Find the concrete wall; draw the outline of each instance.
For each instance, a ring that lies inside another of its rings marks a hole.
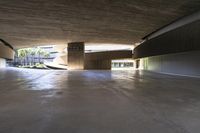
[[[117,59],[132,58],[133,55],[131,50],[117,50],[115,51],[109,51],[97,52],[85,53],[85,59],[92,60],[106,60],[111,59],[109,60]]]
[[[85,60],[85,69],[88,70],[110,70],[111,68],[111,60],[107,59],[109,60]]]
[[[199,38],[200,32],[200,20],[193,22],[178,28],[151,39],[146,41],[138,46],[134,49],[134,57],[135,59],[139,58],[143,58],[145,57],[161,55],[175,53],[191,51],[196,50],[200,50],[200,36]]]
[[[109,51],[99,52],[85,53],[85,69],[90,70],[90,69],[103,70],[111,70],[111,60],[116,59],[132,58],[132,51],[130,50],[119,50],[115,51]]]
[[[0,42],[0,58],[11,59],[11,60],[14,59],[14,53],[15,53],[12,49],[7,46],[6,46]]]
[[[6,59],[12,60],[13,58],[14,60],[14,54],[15,54],[14,50],[4,44],[0,41],[0,68],[2,68],[6,67]]]
[[[141,63],[142,61],[144,66],[143,65],[144,70],[148,70],[158,72],[165,73],[182,75],[195,76],[200,76],[200,51],[192,51],[188,52],[181,53],[162,55],[158,56],[154,56],[146,58],[141,59]]]
[[[141,62],[143,62],[143,66],[145,70],[149,70],[157,72],[176,74],[183,75],[196,76],[200,76],[200,59],[199,61],[200,53],[200,20],[196,18],[196,21],[190,21],[186,20],[191,18],[189,17],[185,18],[187,19],[182,19],[187,23],[183,23],[185,24],[180,26],[180,24],[177,28],[173,29],[172,28],[174,27],[170,27],[169,30],[162,30],[167,32],[163,33],[160,33],[149,40],[148,39],[134,49],[134,59],[140,59]]]
[[[6,60],[2,58],[0,58],[0,68],[2,68],[6,67]]]

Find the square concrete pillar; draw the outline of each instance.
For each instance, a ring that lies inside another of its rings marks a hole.
[[[84,46],[84,42],[72,42],[74,43],[69,43],[68,46],[68,69],[71,70],[83,70],[84,68],[84,48],[85,50]]]

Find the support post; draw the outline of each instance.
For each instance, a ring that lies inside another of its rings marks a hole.
[[[68,46],[68,69],[71,70],[83,70],[84,68],[84,48],[85,50],[84,46],[84,42],[72,42],[74,43],[69,43]]]

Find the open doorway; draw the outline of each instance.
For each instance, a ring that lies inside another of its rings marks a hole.
[[[15,51],[15,55],[14,60],[10,61],[8,59],[7,64],[9,66],[21,68],[41,69],[67,69],[66,63],[65,63],[67,59],[67,55],[65,51],[64,53],[65,48],[64,50],[65,47],[61,49],[59,45],[60,50],[59,48],[58,50],[58,46],[54,45],[49,45],[45,46],[41,46],[28,48],[24,48],[16,49]]]
[[[134,60],[130,59],[123,59],[121,60],[112,60],[112,62],[111,66],[112,70],[134,70],[135,63]]]

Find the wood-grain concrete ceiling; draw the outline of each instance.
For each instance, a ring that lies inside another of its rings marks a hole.
[[[89,43],[104,43],[127,44],[131,44],[140,41],[141,38],[164,25],[165,25],[176,19],[185,15],[188,15],[200,9],[200,0],[0,0],[0,37],[10,43],[15,47],[26,47],[44,44],[67,44],[67,42],[82,41]]]

